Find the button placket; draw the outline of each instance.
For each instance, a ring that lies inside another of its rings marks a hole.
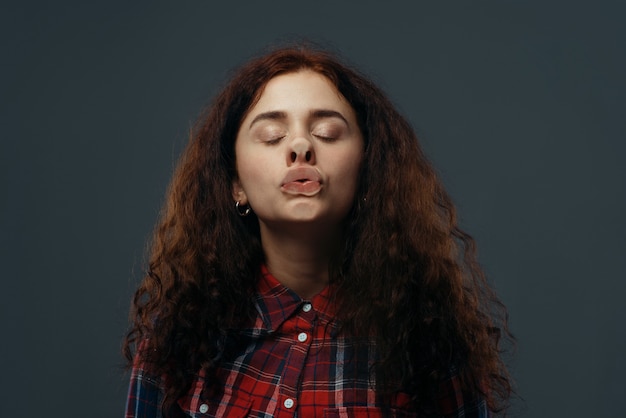
[[[295,343],[290,350],[284,370],[290,373],[283,373],[281,377],[280,394],[281,398],[276,415],[278,417],[284,417],[293,416],[298,408],[299,384],[308,356],[308,352],[313,341],[315,323],[317,315],[310,302],[303,301],[300,306],[295,316],[290,319],[293,321],[293,326],[289,331],[291,337]]]

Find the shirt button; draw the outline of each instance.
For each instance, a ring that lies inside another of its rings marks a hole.
[[[286,398],[288,399],[285,399],[284,404],[285,408],[290,409],[294,406],[294,400],[290,398]]]
[[[207,412],[209,408],[207,404],[202,404],[201,406],[200,404],[199,411],[201,413],[205,413]]]
[[[306,333],[302,332],[304,333],[300,333],[297,338],[299,342],[305,342],[307,339],[308,338]]]
[[[305,303],[302,308],[303,311],[305,312],[309,312],[311,310],[312,306],[310,303]]]

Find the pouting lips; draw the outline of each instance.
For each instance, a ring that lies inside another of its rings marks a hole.
[[[314,167],[298,167],[289,170],[287,174],[281,183],[281,190],[291,194],[313,195],[320,191],[322,187],[322,181],[319,173]]]

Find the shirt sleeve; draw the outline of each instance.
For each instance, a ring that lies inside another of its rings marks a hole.
[[[162,418],[161,403],[163,397],[160,380],[150,375],[138,361],[136,360],[131,373],[130,383],[127,397],[125,418]]]

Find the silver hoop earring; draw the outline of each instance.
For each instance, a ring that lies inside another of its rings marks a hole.
[[[236,201],[235,206],[237,212],[239,216],[244,217],[248,216],[250,214],[251,210],[250,206],[248,205],[247,205],[244,207],[241,206],[239,201]]]

